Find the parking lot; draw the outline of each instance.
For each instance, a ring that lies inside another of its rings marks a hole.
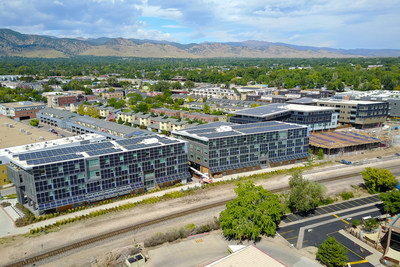
[[[335,213],[351,208],[353,208],[377,202],[380,202],[379,195],[374,195],[366,197],[333,204],[321,207],[319,207],[313,211],[313,213],[305,215],[291,214],[287,214],[282,221],[286,223],[289,223],[297,221],[322,215],[331,213]]]
[[[361,267],[366,266],[374,266],[365,259],[371,253],[368,249],[367,245],[360,246],[338,232],[345,227],[351,224],[354,219],[362,220],[364,216],[377,216],[385,213],[383,209],[383,205],[379,202],[379,195],[374,195],[363,198],[346,201],[341,203],[337,203],[318,208],[314,213],[307,216],[300,216],[293,214],[288,215],[278,230],[278,233],[284,238],[293,246],[299,248],[310,246],[318,247],[322,243],[331,236],[347,248],[349,261],[352,265],[356,265]]]

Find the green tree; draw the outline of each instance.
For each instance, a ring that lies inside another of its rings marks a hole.
[[[93,95],[93,92],[91,88],[85,88],[84,90],[84,94],[87,95]]]
[[[189,89],[191,89],[195,87],[195,83],[193,81],[187,80],[186,82],[185,80],[184,87],[185,87]]]
[[[257,107],[261,106],[257,103],[253,103],[251,106],[251,108]]]
[[[30,125],[36,127],[39,125],[39,120],[37,119],[33,119],[30,121]]]
[[[334,237],[330,237],[324,241],[318,248],[316,255],[322,263],[329,267],[340,267],[345,265],[348,261],[347,250],[342,244],[338,243]]]
[[[309,181],[302,176],[301,172],[295,172],[289,180],[289,184],[290,190],[288,200],[288,205],[292,212],[305,213],[316,208],[323,199],[324,195],[324,191],[322,185],[318,183]]]
[[[273,236],[275,235],[276,228],[280,221],[283,211],[281,204],[278,196],[271,193],[261,186],[255,186],[252,181],[247,181],[244,183],[238,182],[235,191],[237,197],[226,204],[226,209],[222,211],[219,218],[221,228],[225,237],[239,240],[246,239],[250,239],[257,240],[261,234]]]
[[[209,114],[210,114],[210,107],[206,104],[208,103],[204,103],[203,110],[204,113]]]
[[[395,177],[390,171],[386,169],[373,168],[367,167],[362,173],[362,174],[367,191],[372,194],[380,192],[385,192],[393,189],[397,184],[398,183]]]
[[[119,117],[117,122],[119,123],[117,124],[123,124],[123,121],[121,117]]]
[[[380,195],[380,199],[383,201],[385,208],[389,213],[394,214],[400,213],[400,191],[396,189],[393,189],[392,191],[385,193],[381,193]]]
[[[322,149],[319,149],[318,152],[318,159],[321,160],[324,158],[324,154]]]
[[[189,95],[187,101],[189,103],[194,101],[193,97]]]

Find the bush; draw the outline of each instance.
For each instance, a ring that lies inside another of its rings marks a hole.
[[[353,192],[344,192],[340,194],[340,195],[343,200],[348,200],[352,198],[354,198],[354,196]]]
[[[6,207],[11,206],[11,203],[5,201],[0,204],[2,207]]]
[[[378,221],[376,219],[372,218],[365,220],[363,223],[365,229],[369,231],[376,229],[378,226]]]
[[[352,224],[354,228],[355,227],[356,227],[360,225],[360,223],[358,219],[354,219]]]

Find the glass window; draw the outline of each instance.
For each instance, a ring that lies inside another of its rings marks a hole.
[[[122,161],[124,160],[124,156],[122,155],[119,156],[121,162]]]
[[[88,167],[95,167],[99,166],[99,159],[91,159],[93,160],[88,160],[87,163],[88,163]]]

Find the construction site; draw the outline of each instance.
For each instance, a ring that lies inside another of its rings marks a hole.
[[[352,128],[342,129],[334,131],[329,131],[310,133],[309,142],[310,148],[316,155],[321,148],[323,151],[324,155],[331,156],[340,156],[357,152],[369,150],[382,147],[391,147],[400,145],[399,126],[383,126],[385,127],[363,130]]]

